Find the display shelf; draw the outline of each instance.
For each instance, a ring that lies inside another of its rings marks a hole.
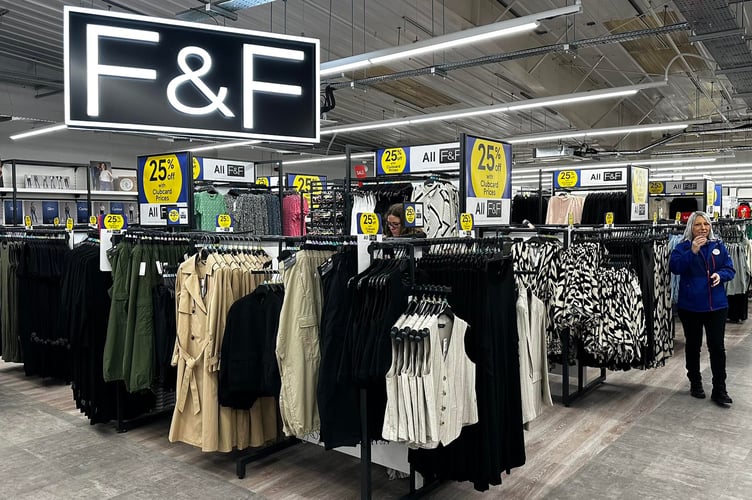
[[[87,195],[87,190],[69,189],[49,189],[27,188],[17,188],[17,192],[19,196],[26,195],[52,195],[58,198],[64,196],[73,196],[75,197]],[[6,192],[12,192],[12,188],[1,188]]]
[[[130,198],[134,199],[138,198],[138,192],[128,191],[91,191],[91,196],[98,198]]]

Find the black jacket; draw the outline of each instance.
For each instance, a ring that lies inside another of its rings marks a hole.
[[[253,292],[235,302],[229,310],[221,350],[219,384],[219,399],[220,405],[237,409],[250,409],[258,397],[269,396],[279,398],[281,384],[279,371],[275,354],[276,339],[283,298],[281,288],[273,290],[271,286],[261,285]]]

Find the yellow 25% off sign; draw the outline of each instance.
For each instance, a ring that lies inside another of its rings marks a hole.
[[[381,222],[379,216],[374,213],[369,212],[367,213],[357,213],[358,227],[358,233],[368,235],[376,235],[380,233],[381,229]]]
[[[484,139],[476,138],[472,147],[472,152],[470,156],[470,177],[473,192],[475,197],[489,199],[502,199],[506,188],[508,174],[507,169],[508,160],[502,143]]]
[[[159,204],[177,203],[183,190],[183,179],[182,170],[177,157],[174,153],[166,155],[151,156],[146,159],[142,176],[144,195],[148,203]]]

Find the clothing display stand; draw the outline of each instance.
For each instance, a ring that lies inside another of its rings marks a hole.
[[[116,383],[116,420],[115,424],[117,433],[124,433],[130,430],[158,419],[171,415],[173,411],[174,407],[170,406],[161,409],[148,412],[129,419],[126,419],[123,415],[123,401],[125,389],[123,383],[120,381]]]
[[[272,455],[278,452],[288,448],[301,442],[300,440],[294,437],[290,437],[267,446],[262,447],[251,453],[243,456],[236,460],[236,474],[239,479],[245,479],[247,465]]]
[[[562,351],[562,390],[561,399],[565,407],[570,407],[573,402],[583,397],[602,384],[606,383],[606,368],[600,368],[598,377],[586,383],[586,367],[579,359],[577,362],[577,390],[574,392],[570,392],[570,366],[568,362],[571,346],[569,329],[563,331],[561,335]]]
[[[286,437],[271,444],[256,449],[238,458],[235,463],[236,467],[236,474],[239,479],[243,479],[246,474],[246,470],[248,465],[262,459],[302,442],[301,440],[295,437]],[[330,236],[332,235],[309,235],[305,236],[295,237],[284,236],[275,238],[271,237],[264,238],[269,241],[278,241],[280,246],[280,252],[281,254],[283,244],[288,246],[295,246],[307,243],[317,245],[332,243],[343,243],[351,241],[355,238],[348,235]]]
[[[344,223],[345,219],[344,212],[346,192],[346,188],[343,180],[330,180],[325,183],[318,181],[311,181],[311,201],[309,209],[310,222],[308,233],[314,234],[333,235],[339,235],[344,234],[349,230]]]
[[[577,388],[576,392],[571,392],[571,368],[568,362],[571,346],[569,330],[564,330],[561,335],[562,347],[562,386],[560,398],[565,407],[569,407],[574,402],[606,381],[606,368],[601,368],[600,373],[596,378],[590,381],[586,380],[586,368],[578,359],[577,366]],[[547,226],[530,227],[524,226],[520,227],[504,226],[487,226],[481,228],[481,237],[494,233],[496,237],[505,236],[528,236],[546,235],[559,237],[563,243],[563,247],[567,248],[572,240],[571,230],[566,226],[555,227]]]

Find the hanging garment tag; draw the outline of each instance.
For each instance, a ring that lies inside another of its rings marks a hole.
[[[206,280],[205,278],[201,278],[200,281],[200,292],[202,297],[205,297],[206,295],[207,290],[206,289]]]
[[[443,339],[442,342],[442,352],[445,357],[447,353],[449,345],[449,339]]]
[[[319,272],[321,277],[325,276],[328,273],[333,269],[333,263],[332,259],[329,259],[319,266]]]
[[[146,274],[146,262],[140,262],[139,272],[139,276],[145,276]]]
[[[161,262],[159,261],[155,261],[156,265],[157,271],[159,275],[163,275],[163,266]]]
[[[296,254],[293,253],[293,254],[288,257],[289,258],[284,259],[283,264],[284,268],[287,269],[293,266],[296,262]]]

